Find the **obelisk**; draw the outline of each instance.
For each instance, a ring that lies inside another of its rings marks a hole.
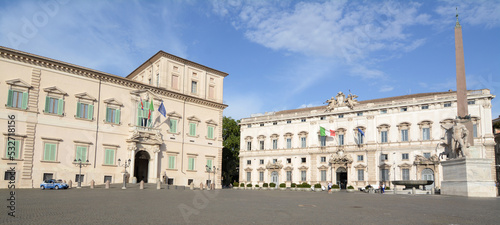
[[[469,133],[468,136],[468,143],[472,146],[474,145],[473,132],[473,126],[468,112],[468,108],[467,93],[465,72],[464,57],[462,34],[461,24],[460,26],[458,18],[458,11],[456,15],[455,38],[456,62],[456,74],[457,96],[457,110],[458,118],[466,127]]]

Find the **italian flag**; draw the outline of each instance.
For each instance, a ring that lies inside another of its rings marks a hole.
[[[149,121],[151,114],[154,110],[153,100],[152,98],[149,106],[149,110],[148,119]]]
[[[325,129],[324,127],[320,127],[320,136],[335,136],[335,131],[330,129]]]

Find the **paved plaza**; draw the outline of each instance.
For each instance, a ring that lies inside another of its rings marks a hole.
[[[9,202],[4,200],[0,217],[0,224],[183,224],[187,223],[196,224],[498,224],[500,220],[500,198],[472,198],[435,195],[406,195],[353,193],[341,192],[330,194],[323,192],[316,193],[312,192],[245,190],[196,191],[179,189],[165,189],[157,190],[155,185],[148,184],[144,190],[140,190],[136,184],[131,184],[128,189],[122,190],[119,185],[113,185],[111,189],[105,189],[101,186],[94,189],[90,188],[59,190],[16,189],[16,218],[9,217],[6,207]],[[4,199],[11,198],[7,189],[1,189],[0,196]]]

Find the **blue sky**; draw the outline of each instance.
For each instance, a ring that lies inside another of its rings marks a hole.
[[[125,76],[155,53],[161,50],[228,73],[224,85],[224,103],[230,105],[223,114],[238,119],[257,113],[323,105],[324,101],[340,91],[356,93],[359,101],[415,93],[455,90],[455,56],[454,41],[455,7],[458,7],[463,31],[466,76],[468,89],[488,88],[497,96],[500,92],[500,1],[257,1],[178,0],[172,1],[92,1],[62,0],[16,1],[0,0],[0,45],[119,75]],[[500,115],[499,97],[493,100],[492,114],[494,119]]]

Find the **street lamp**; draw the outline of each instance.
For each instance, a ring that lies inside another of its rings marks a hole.
[[[210,175],[212,168],[207,165],[206,166],[206,170],[208,173],[207,190],[208,189],[210,189],[209,186],[211,183],[210,179]]]
[[[122,189],[126,189],[126,181],[127,171],[127,167],[130,167],[131,161],[131,159],[128,159],[128,161],[124,161],[126,162],[122,165],[121,164],[121,159],[118,159],[118,166],[121,167],[123,166],[124,167],[123,184]]]
[[[216,176],[216,171],[219,169],[214,166],[213,167],[214,177],[213,175],[214,179],[214,188],[215,190]]]
[[[81,159],[79,157],[78,161],[76,158],[74,161],[74,163],[78,163],[79,167],[78,181],[78,185],[77,188],[81,188],[81,171],[82,165],[85,166],[87,165],[85,164],[81,164],[83,163]],[[87,159],[85,163],[89,163],[89,162]]]

